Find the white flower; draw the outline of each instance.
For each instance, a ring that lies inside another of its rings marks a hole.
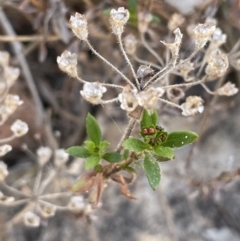
[[[41,208],[41,212],[42,216],[46,218],[53,217],[55,215],[56,211],[56,206],[52,205],[46,205],[42,207]]]
[[[212,51],[208,60],[208,64],[205,70],[206,74],[212,77],[218,77],[222,75],[227,71],[229,64],[228,58],[226,54],[223,53],[219,50],[215,50],[213,51]]]
[[[235,84],[231,83],[232,82],[227,82],[227,83],[217,90],[217,94],[219,95],[230,96],[234,95],[239,91],[238,88],[236,88]]]
[[[85,207],[84,199],[83,196],[72,196],[68,205],[68,206],[71,211],[80,212],[84,211]]]
[[[6,177],[7,177],[9,173],[7,169],[7,165],[2,161],[0,161],[0,182],[4,181]]]
[[[145,109],[149,111],[151,111],[156,108],[157,103],[159,99],[164,93],[165,91],[161,87],[155,88],[151,87],[144,91],[140,92],[137,96],[138,104],[144,108]]]
[[[85,16],[78,13],[75,13],[75,16],[71,16],[70,19],[70,27],[75,35],[80,39],[84,41],[86,41],[88,37],[88,31],[87,20]]]
[[[123,92],[118,95],[118,98],[121,103],[120,107],[124,110],[128,111],[126,112],[131,112],[131,111],[135,110],[138,105],[137,96],[137,90],[135,89],[131,89],[131,88],[128,84],[125,88],[124,86]]]
[[[75,53],[73,54],[70,52],[66,50],[61,54],[62,55],[57,57],[57,62],[59,67],[62,71],[67,73],[68,74],[72,77],[77,77],[77,55]]]
[[[50,159],[52,154],[52,152],[51,148],[47,147],[39,147],[36,152],[36,153],[38,157],[38,161],[40,166],[42,166],[46,164]]]
[[[3,144],[5,145],[1,145],[0,148],[0,156],[4,156],[4,155],[12,150],[12,146],[11,146],[7,144]]]
[[[0,203],[7,203],[5,204],[13,202],[15,199],[14,197],[10,197],[6,196],[1,192],[0,193]]]
[[[101,83],[97,82],[92,82],[94,83],[86,82],[88,83],[84,83],[83,89],[80,93],[85,100],[93,104],[100,104],[102,101],[102,95],[107,91],[106,87],[104,87]]]
[[[28,132],[29,129],[27,123],[24,122],[18,119],[19,120],[17,120],[12,124],[10,130],[11,128],[11,130],[14,134],[16,137],[20,137],[24,135]]]
[[[226,43],[227,35],[222,33],[222,30],[220,28],[216,28],[212,35],[212,44],[214,44],[214,47],[218,47],[225,43]]]
[[[210,38],[214,31],[216,27],[214,25],[207,23],[203,23],[205,24],[198,24],[193,30],[193,37],[195,41],[195,44],[198,49],[201,48],[205,47],[204,46]]]
[[[55,151],[55,157],[54,162],[56,166],[60,166],[67,162],[69,157],[69,154],[67,153],[66,152],[64,149],[59,149]]]
[[[112,9],[110,13],[110,18],[109,20],[114,34],[119,35],[121,35],[123,31],[124,26],[127,22],[129,18],[129,11],[123,7],[121,7],[117,9],[119,10]]]
[[[204,109],[203,103],[203,99],[201,97],[195,96],[189,96],[188,98],[187,96],[186,102],[181,105],[182,110],[182,114],[185,116],[187,116],[195,114],[199,112],[200,113],[202,113]]]
[[[23,217],[24,223],[26,226],[31,227],[38,227],[40,224],[40,217],[35,214],[32,212],[29,211],[25,213]]]

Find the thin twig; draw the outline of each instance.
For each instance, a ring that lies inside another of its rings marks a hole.
[[[16,36],[0,35],[0,42],[16,42],[14,41],[23,42],[39,42],[46,41],[44,42],[56,41],[60,40],[60,37],[55,35],[49,36],[38,35],[20,36]]]

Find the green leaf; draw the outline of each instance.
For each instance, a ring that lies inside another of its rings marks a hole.
[[[143,111],[141,123],[141,129],[148,128],[153,126],[155,127],[157,125],[158,121],[158,115],[155,109],[152,114],[149,114],[147,110],[144,109]]]
[[[100,161],[100,157],[95,155],[91,155],[93,156],[88,157],[85,162],[85,169],[88,170],[95,167]]]
[[[155,23],[160,23],[161,22],[160,18],[156,15],[153,14],[152,22]]]
[[[151,156],[147,155],[145,155],[145,157],[143,165],[146,175],[148,179],[149,183],[153,190],[155,190],[159,184],[161,179],[161,173],[159,165],[155,158]]]
[[[168,147],[159,146],[155,146],[154,148],[154,152],[159,156],[166,158],[172,159],[174,156],[174,150],[172,148]]]
[[[100,152],[102,152],[108,147],[110,143],[107,141],[103,141],[100,143],[100,147],[98,148],[100,148]]]
[[[90,156],[91,154],[85,147],[81,146],[73,146],[69,148],[65,151],[70,155],[76,157],[78,157],[85,158]]]
[[[123,157],[120,153],[112,151],[113,152],[107,152],[103,155],[102,156],[103,159],[111,163],[115,163],[120,161],[123,160]]]
[[[129,151],[130,150],[126,149],[125,148],[123,156],[125,160],[126,159],[129,157]]]
[[[95,143],[89,140],[85,140],[87,141],[84,141],[85,146],[86,146],[89,151],[89,152],[93,153],[95,149],[96,146]]]
[[[137,13],[137,0],[128,0],[128,9],[130,13],[130,14],[134,14],[135,16]]]
[[[99,146],[100,144],[101,138],[101,134],[102,136],[100,128],[95,118],[90,114],[88,114],[86,119],[86,123],[87,135],[89,136],[90,140],[91,140],[96,144],[94,145]]]
[[[186,145],[195,141],[198,137],[198,135],[196,133],[187,131],[178,131],[180,132],[175,132],[169,133],[167,138],[166,141],[161,144],[161,146],[169,147],[174,148],[180,147]]]
[[[148,145],[140,140],[135,138],[128,138],[128,139],[124,141],[123,146],[124,147],[127,149],[132,150],[136,152],[141,152],[145,150],[145,149],[149,149],[149,145]]]

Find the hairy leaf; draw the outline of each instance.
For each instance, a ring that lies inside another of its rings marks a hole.
[[[89,136],[90,140],[91,140],[96,144],[94,145],[98,146],[100,145],[101,137],[102,136],[100,128],[95,118],[90,114],[88,114],[86,119],[86,123],[87,135]]]
[[[100,152],[102,152],[108,147],[110,143],[107,141],[101,141],[100,145],[99,149],[100,147]]]
[[[168,147],[159,146],[155,146],[154,148],[154,152],[159,156],[171,159],[174,157],[174,150],[172,148]]]
[[[120,153],[112,151],[113,152],[107,152],[104,154],[102,156],[103,159],[111,163],[115,163],[120,161],[123,160],[123,157]]]
[[[158,122],[158,115],[155,109],[152,114],[149,114],[147,110],[144,109],[143,111],[141,123],[141,129],[148,128],[152,126],[156,126]]]
[[[69,148],[65,151],[70,155],[76,157],[85,158],[89,157],[91,155],[90,153],[85,147],[81,146],[73,146]]]
[[[159,184],[161,179],[161,173],[159,165],[155,158],[149,155],[145,155],[143,166],[147,177],[150,185],[151,186],[153,190],[155,190]]]
[[[167,138],[166,141],[161,144],[161,146],[174,148],[181,147],[190,143],[194,142],[198,137],[198,135],[196,133],[187,131],[178,131],[180,132],[175,132],[169,133]]]
[[[85,169],[88,170],[95,167],[100,161],[100,157],[96,155],[94,155],[89,157],[88,157],[85,162]]]
[[[134,138],[128,138],[128,139],[124,141],[123,146],[127,149],[132,150],[136,152],[140,152],[144,151],[144,150],[149,148],[149,146],[145,143],[138,139]]]
[[[90,140],[85,140],[87,141],[84,141],[85,146],[86,146],[89,151],[89,152],[93,153],[95,149],[96,146],[94,142]]]

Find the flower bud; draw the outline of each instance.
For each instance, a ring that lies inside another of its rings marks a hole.
[[[137,42],[137,40],[133,34],[131,34],[127,35],[124,39],[125,51],[126,49],[127,54],[131,55],[135,54],[136,50]]]
[[[112,9],[110,13],[110,19],[109,19],[112,29],[113,33],[116,35],[121,35],[123,32],[124,25],[126,24],[129,18],[129,11],[123,7],[121,7],[117,9],[119,10]]]
[[[152,14],[148,12],[140,12],[138,15],[138,28],[140,33],[145,33],[147,30],[149,25],[153,18]]]
[[[0,148],[0,156],[4,156],[4,155],[12,150],[12,146],[11,146],[7,144],[3,144],[5,145],[1,145]]]
[[[204,109],[203,103],[203,99],[201,97],[195,96],[189,96],[188,98],[187,96],[186,102],[181,105],[182,111],[182,115],[187,116],[195,114],[199,112],[200,113],[202,113]]]
[[[29,211],[25,213],[23,217],[24,223],[27,227],[39,227],[40,223],[40,217],[35,214],[32,212]]]
[[[227,82],[227,83],[217,90],[217,94],[219,95],[230,96],[234,95],[238,92],[238,88],[236,88],[235,84],[231,83],[232,82]]]
[[[172,31],[179,27],[181,25],[185,22],[185,18],[181,15],[177,13],[174,13],[171,17],[169,22],[168,23],[168,27],[170,31]]]
[[[56,211],[56,206],[52,205],[45,205],[41,207],[41,215],[45,218],[53,217],[55,215]]]
[[[78,13],[75,13],[75,16],[71,16],[70,19],[70,27],[75,35],[81,40],[86,41],[88,37],[88,31],[87,20],[85,16]]]
[[[93,104],[100,104],[102,101],[102,97],[104,92],[105,93],[107,91],[106,87],[105,87],[100,83],[99,82],[95,82],[91,83],[92,82],[86,82],[85,84],[84,82],[83,90],[79,92],[85,100]]]
[[[72,77],[74,78],[77,77],[77,55],[75,53],[73,54],[70,52],[65,50],[61,55],[57,57],[57,62],[59,67],[62,71],[67,73],[68,74]]]
[[[52,152],[51,148],[47,147],[42,147],[44,146],[40,147],[39,147],[36,152],[38,158],[38,162],[40,166],[44,166],[50,159],[52,154]]]
[[[68,205],[68,206],[71,211],[78,212],[83,212],[85,208],[85,205],[83,196],[72,196]]]
[[[11,130],[14,134],[16,137],[20,137],[24,135],[28,132],[29,129],[27,123],[24,122],[18,119],[19,120],[17,120],[12,124],[10,130],[11,128]]]
[[[66,163],[68,160],[69,156],[64,149],[59,149],[55,151],[55,155],[54,162],[57,167],[59,167]]]
[[[7,165],[2,161],[0,161],[0,182],[4,181],[6,177],[7,177],[9,173],[7,169]]]

